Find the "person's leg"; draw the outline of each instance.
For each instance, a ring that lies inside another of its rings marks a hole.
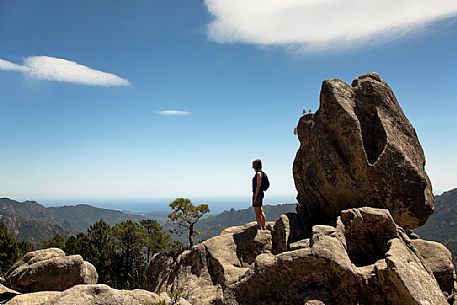
[[[256,216],[256,219],[259,229],[262,229],[262,220],[261,216],[262,212],[262,208],[260,207],[254,207],[255,212]]]
[[[259,214],[260,221],[260,225],[263,230],[266,230],[266,216],[264,212],[262,207],[260,207],[260,216]]]

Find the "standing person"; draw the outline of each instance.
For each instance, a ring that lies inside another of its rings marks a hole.
[[[257,159],[252,162],[252,166],[256,173],[252,180],[253,197],[252,198],[252,205],[254,208],[256,216],[256,220],[258,225],[260,229],[265,230],[266,228],[266,217],[264,212],[262,208],[264,195],[264,191],[268,190],[269,184],[268,177],[262,170],[262,164],[260,159]]]

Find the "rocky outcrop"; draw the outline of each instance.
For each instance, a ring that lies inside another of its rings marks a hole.
[[[367,305],[375,304],[394,305],[443,305],[453,302],[453,278],[454,268],[445,247],[422,240],[411,231],[425,222],[433,211],[433,196],[430,182],[424,170],[425,157],[414,129],[403,113],[391,89],[375,72],[358,77],[350,86],[339,80],[324,81],[322,88],[320,109],[314,114],[304,114],[297,127],[300,144],[294,163],[293,173],[298,195],[297,213],[288,213],[269,225],[266,231],[257,230],[255,223],[228,229],[176,257],[165,254],[156,255],[151,262],[146,273],[148,289],[156,293],[176,289],[184,292],[184,296],[194,304],[223,304],[227,305],[262,304],[286,305],[290,304]]]
[[[79,255],[65,256],[64,252],[57,248],[51,248],[28,253],[7,272],[6,280],[8,287],[16,287],[17,292],[0,284],[0,304],[15,305],[73,305],[77,304],[118,305],[156,305],[160,303],[168,304],[191,305],[184,298],[180,297],[176,300],[172,300],[166,292],[156,294],[149,291],[139,289],[131,290],[117,290],[103,284],[95,284],[97,280],[97,274],[95,269],[90,263],[83,261]]]
[[[171,304],[171,299],[166,293],[159,295],[148,291],[136,289],[137,290],[121,290],[113,289],[106,285],[99,284],[97,285],[78,285],[66,290],[62,292],[49,291],[43,292],[38,292],[21,295],[15,297],[6,303],[8,305],[72,305],[76,304],[81,305],[89,304],[106,305],[155,305],[162,301],[167,304]],[[191,305],[182,298],[179,302],[180,305]]]
[[[42,291],[62,291],[78,284],[96,284],[98,276],[95,267],[88,262],[84,261],[80,255],[65,256],[65,252],[57,248],[51,248],[28,253],[7,272],[5,277],[7,286],[22,293]]]
[[[433,211],[433,198],[431,184],[424,169],[425,163],[424,153],[413,127],[405,116],[389,85],[375,73],[369,73],[354,80],[351,86],[338,79],[324,81],[321,90],[319,110],[314,114],[305,114],[300,120],[297,128],[300,147],[295,158],[293,168],[294,181],[298,192],[298,212],[304,219],[306,224],[325,224],[334,221],[342,210],[366,206],[388,209],[396,223],[408,231],[424,224]]]
[[[433,272],[402,228],[396,225],[388,210],[368,208],[344,210],[336,222],[336,226],[318,225],[313,227],[310,239],[291,243],[287,242],[285,247],[273,249],[273,238],[276,234],[274,228],[284,231],[287,222],[285,214],[273,227],[271,232],[257,230],[254,223],[243,226],[231,228],[183,253],[175,259],[164,254],[155,255],[147,271],[148,288],[156,293],[176,289],[184,292],[184,296],[193,304],[336,304],[390,304],[394,305],[447,304],[446,297],[441,290]],[[289,250],[293,244],[296,250]],[[445,285],[452,284],[448,279]]]
[[[185,298],[193,304],[215,304],[223,299],[223,288],[235,283],[247,273],[258,255],[271,252],[272,240],[271,231],[257,231],[257,223],[253,222],[244,226],[232,227],[225,230],[220,235],[195,246],[190,250],[183,252],[177,259],[162,253],[154,256],[146,272],[146,285],[147,289],[157,293],[176,290],[186,292]]]

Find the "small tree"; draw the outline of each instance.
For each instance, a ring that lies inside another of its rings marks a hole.
[[[184,198],[178,198],[168,205],[172,208],[172,212],[167,216],[170,220],[176,223],[183,229],[188,231],[188,239],[191,248],[193,245],[193,239],[198,233],[194,227],[195,225],[202,216],[210,211],[207,204],[201,204],[196,206],[192,203],[190,199]]]

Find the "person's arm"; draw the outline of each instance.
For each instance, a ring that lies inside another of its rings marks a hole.
[[[259,173],[256,173],[256,190],[254,196],[254,202],[257,202],[257,197],[260,192],[261,188],[262,177],[261,172],[257,172]]]

